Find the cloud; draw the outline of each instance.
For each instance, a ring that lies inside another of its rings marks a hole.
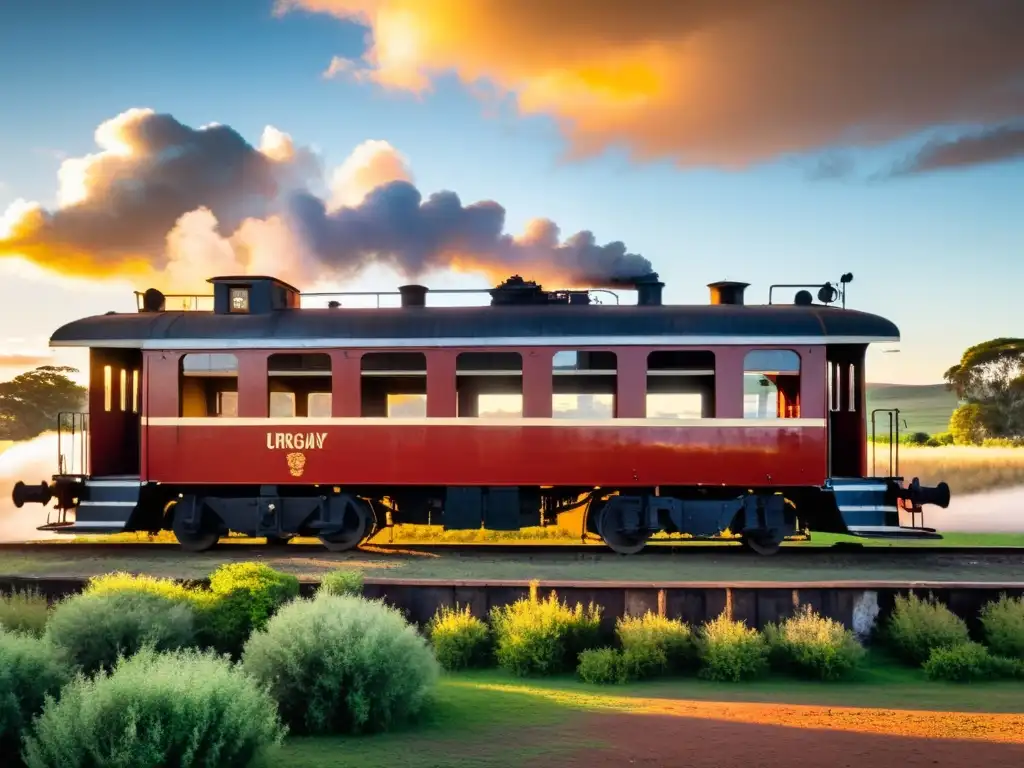
[[[913,175],[940,170],[993,163],[1014,158],[1024,158],[1024,125],[1007,126],[963,136],[950,140],[935,140],[927,144],[911,158],[893,171],[892,175],[898,176]]]
[[[0,218],[0,257],[18,257],[65,276],[133,278],[171,293],[207,292],[206,279],[216,274],[269,273],[302,286],[329,277],[351,277],[373,264],[387,264],[413,280],[428,270],[450,268],[504,278],[516,270],[527,270],[530,278],[597,286],[651,272],[651,262],[617,242],[599,245],[591,231],[581,231],[560,242],[558,225],[544,218],[531,223],[519,238],[504,232],[505,208],[491,200],[464,205],[456,193],[444,190],[425,197],[413,184],[408,161],[386,141],[372,140],[361,143],[327,180],[318,158],[277,128],[267,126],[256,148],[228,126],[188,127],[169,115],[134,108],[102,124],[95,134],[100,153],[64,161],[59,170],[59,205],[54,211],[24,200],[15,201]],[[330,187],[326,201],[309,190],[319,185]]]
[[[990,129],[1024,116],[1024,4],[1018,0],[894,0],[871,2],[860,0],[561,0],[278,0],[278,14],[305,10],[369,26],[373,40],[361,63],[339,61],[334,70],[358,74],[388,88],[425,92],[436,77],[454,73],[467,85],[486,81],[515,96],[522,113],[553,115],[569,139],[577,158],[625,144],[636,159],[671,158],[682,164],[738,168],[798,153],[819,152],[839,146],[876,146],[912,137],[935,125],[972,125]]]
[[[10,368],[33,369],[40,366],[51,365],[55,362],[51,353],[32,353],[9,351],[0,351],[0,368]]]

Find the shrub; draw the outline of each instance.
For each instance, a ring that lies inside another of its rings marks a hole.
[[[200,590],[188,587],[175,580],[155,577],[143,574],[137,575],[125,572],[114,572],[91,578],[82,592],[88,594],[102,594],[126,592],[142,592],[159,595],[168,599],[186,602],[192,601]]]
[[[617,649],[606,647],[605,648],[587,649],[580,653],[577,669],[577,674],[582,681],[593,684],[609,684],[622,683],[628,681],[628,675],[623,663],[623,654]]]
[[[990,679],[999,675],[1000,669],[986,647],[976,642],[967,641],[952,645],[933,648],[923,666],[926,675],[929,679],[959,682],[967,682]]]
[[[252,632],[264,628],[271,617],[280,606],[299,595],[299,583],[295,576],[279,572],[263,564],[248,562],[221,565],[210,577],[210,597],[199,609],[203,643],[220,651],[237,655]]]
[[[731,681],[736,682],[756,677],[767,671],[769,650],[764,637],[754,629],[746,626],[744,622],[731,620],[724,612],[719,617],[704,624],[699,630],[698,651],[701,664],[699,675],[706,679],[717,681]]]
[[[26,632],[39,637],[43,632],[49,616],[49,604],[44,595],[34,590],[16,590],[10,593],[0,596],[0,630],[5,629],[17,632]]]
[[[463,610],[443,605],[429,623],[427,629],[436,657],[442,667],[451,671],[486,666],[491,659],[490,631],[486,623],[479,618],[472,615],[468,606]]]
[[[49,620],[45,636],[66,651],[70,659],[88,674],[113,667],[119,655],[132,655],[147,644],[158,650],[172,650],[192,645],[195,640],[193,611],[189,605],[156,594],[139,591],[76,594],[59,602]]]
[[[631,679],[641,679],[661,675],[678,673],[694,667],[696,659],[696,642],[690,627],[680,620],[666,618],[651,611],[640,617],[628,616],[620,617],[616,624],[616,634],[624,652],[622,660],[625,666],[627,676]]]
[[[364,584],[363,576],[361,572],[349,569],[339,569],[327,573],[322,577],[318,592],[333,595],[353,595],[358,596],[363,594]]]
[[[284,734],[272,698],[253,679],[224,658],[190,649],[160,655],[148,647],[129,659],[121,659],[110,674],[101,673],[92,678],[79,675],[61,691],[59,699],[49,698],[25,741],[24,758],[28,768],[82,768],[98,766],[113,768],[140,768],[210,766],[250,766],[260,764],[271,748],[280,744]]]
[[[46,694],[55,695],[71,678],[71,670],[62,652],[54,645],[26,634],[0,630],[0,756],[16,764],[23,734],[33,718],[43,709]]]
[[[945,606],[930,599],[924,600],[911,593],[907,596],[898,595],[886,628],[885,636],[889,645],[895,653],[908,662],[922,665],[929,657],[933,649],[955,645],[969,641],[969,633],[965,622],[954,614]]]
[[[244,668],[262,682],[268,684],[286,724],[296,733],[364,733],[384,730],[416,716],[426,704],[439,673],[438,664],[425,640],[399,611],[382,603],[352,596],[319,595],[314,599],[298,599],[282,607],[262,630],[256,630],[246,643],[242,656]]]
[[[766,627],[765,634],[773,661],[801,676],[825,680],[838,680],[849,676],[854,672],[865,655],[865,650],[854,634],[838,621],[820,616],[809,606],[805,604],[796,614],[777,625],[773,624]]]
[[[580,652],[598,645],[601,608],[592,604],[585,610],[579,602],[574,609],[559,601],[553,590],[545,601],[538,598],[536,581],[531,586],[529,597],[492,610],[491,619],[498,665],[519,677],[534,674],[556,674],[575,669]]]
[[[1010,598],[1003,594],[999,600],[990,602],[981,609],[980,620],[986,644],[997,655],[1024,660],[1024,598]]]

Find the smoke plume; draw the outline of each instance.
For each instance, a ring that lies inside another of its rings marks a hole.
[[[364,142],[325,182],[331,191],[325,201],[310,189],[325,177],[317,157],[295,146],[288,135],[268,126],[257,149],[226,125],[192,128],[165,114],[135,108],[102,124],[95,134],[100,153],[65,161],[60,170],[60,205],[53,211],[19,200],[0,218],[0,256],[20,256],[67,275],[98,276],[133,273],[168,291],[203,291],[205,280],[217,273],[270,273],[301,285],[326,277],[350,278],[371,264],[387,264],[412,280],[431,269],[452,268],[503,277],[521,269],[534,278],[556,280],[566,287],[599,285],[652,272],[650,263],[618,242],[599,245],[590,231],[579,232],[560,243],[558,225],[546,219],[533,221],[521,237],[505,234],[505,209],[493,200],[465,205],[453,191],[441,191],[425,197],[414,185],[406,160],[385,141]]]
[[[471,87],[485,82],[514,97],[522,113],[553,115],[578,157],[623,145],[641,159],[670,158],[681,164],[739,167],[801,153],[826,151],[841,145],[875,146],[912,137],[939,125],[994,129],[1024,117],[1024,2],[1011,0],[558,0],[277,0],[278,14],[300,11],[325,14],[369,27],[370,46],[360,61],[332,60],[328,74],[375,82],[386,88],[424,92],[437,77],[454,75]]]

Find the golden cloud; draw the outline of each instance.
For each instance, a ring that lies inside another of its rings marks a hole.
[[[958,0],[632,0],[278,0],[277,13],[305,10],[363,24],[371,29],[372,43],[361,62],[332,61],[330,73],[352,72],[388,87],[423,92],[437,76],[452,72],[468,85],[486,81],[514,95],[523,113],[554,115],[579,157],[625,143],[637,159],[671,157],[681,163],[737,167],[837,145],[875,145],[900,139],[937,125],[995,126],[1024,116],[1019,86],[1024,74],[1024,4],[1017,0],[966,2]]]

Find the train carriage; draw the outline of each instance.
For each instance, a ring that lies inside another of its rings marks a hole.
[[[317,536],[332,551],[353,548],[385,524],[432,523],[451,529],[511,529],[556,523],[599,538],[618,553],[637,553],[659,531],[712,539],[729,532],[758,553],[769,554],[798,529],[876,536],[939,536],[933,528],[901,525],[901,512],[949,504],[949,489],[904,482],[891,460],[883,473],[868,467],[864,365],[868,344],[899,340],[896,325],[879,316],[844,308],[833,305],[839,291],[826,283],[817,302],[803,289],[790,304],[747,305],[743,283],[713,283],[708,305],[665,305],[657,274],[635,280],[636,304],[601,303],[591,291],[549,291],[516,275],[492,290],[485,306],[428,306],[426,286],[401,286],[399,307],[302,306],[300,290],[270,276],[213,277],[213,306],[210,310],[167,308],[168,297],[152,289],[141,295],[137,313],[109,313],[68,323],[53,334],[51,345],[90,349],[89,412],[61,419],[61,444],[82,444],[48,482],[14,487],[14,503],[55,503],[60,519],[39,529],[73,533],[173,530],[185,550],[206,550],[230,530],[282,543],[292,536]]]

